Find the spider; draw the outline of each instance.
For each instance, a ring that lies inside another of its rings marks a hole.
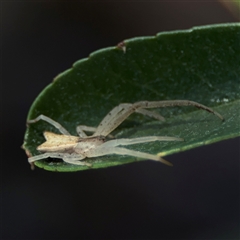
[[[61,134],[56,134],[48,131],[44,132],[45,142],[37,147],[37,148],[42,154],[34,156],[28,158],[29,163],[48,158],[59,158],[67,163],[77,165],[84,165],[90,167],[93,165],[81,160],[88,158],[92,158],[112,154],[132,156],[161,162],[172,167],[172,164],[159,156],[143,152],[136,151],[120,147],[118,146],[125,146],[135,144],[157,141],[183,141],[182,138],[162,136],[148,136],[129,139],[130,138],[114,139],[107,139],[107,136],[114,130],[130,115],[135,112],[152,117],[158,120],[165,120],[162,116],[155,112],[146,109],[155,108],[179,106],[194,106],[214,114],[222,120],[224,120],[222,116],[214,110],[196,102],[185,100],[167,100],[165,101],[142,101],[131,104],[129,103],[122,103],[111,110],[103,119],[97,127],[91,127],[83,125],[77,126],[76,130],[79,136],[73,136],[61,125],[59,123],[44,115],[39,115],[37,118],[27,121],[27,124],[31,124],[41,120],[45,121],[57,128]],[[90,136],[86,135],[85,131],[94,133]]]

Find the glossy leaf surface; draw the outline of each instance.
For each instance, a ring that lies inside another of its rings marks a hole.
[[[73,135],[77,135],[75,130],[77,125],[97,126],[104,116],[114,107],[121,103],[132,103],[144,100],[152,101],[186,99],[198,102],[213,108],[225,117],[225,123],[215,116],[202,110],[191,107],[177,107],[157,110],[167,121],[162,122],[136,114],[128,118],[113,134],[118,138],[124,137],[129,138],[154,135],[161,136],[172,136],[185,138],[185,142],[157,142],[135,145],[129,148],[149,153],[167,155],[211,143],[238,136],[240,132],[239,122],[240,118],[240,24],[224,24],[199,27],[188,30],[159,33],[152,37],[140,37],[124,41],[126,52],[120,47],[112,47],[100,50],[91,54],[88,58],[77,61],[72,68],[60,74],[41,92],[32,105],[27,118],[32,119],[43,113],[61,124]],[[30,125],[25,134],[24,149],[34,156],[40,153],[35,148],[44,141],[43,132],[47,130],[59,133],[48,123],[42,121]],[[93,164],[93,168],[107,167],[142,160],[127,156],[112,155],[86,160]],[[75,171],[89,169],[88,167],[72,165],[49,159],[35,162],[36,166],[53,171]]]

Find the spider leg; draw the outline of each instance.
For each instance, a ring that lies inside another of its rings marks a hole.
[[[63,161],[64,161],[71,164],[76,165],[82,165],[90,167],[93,165],[86,162],[82,161],[80,161],[86,157],[84,156],[75,156],[71,155],[69,156],[63,157]]]
[[[40,160],[45,159],[50,157],[51,158],[59,158],[68,163],[76,165],[85,165],[91,167],[92,165],[88,163],[80,161],[86,157],[80,154],[76,155],[74,155],[66,153],[45,153],[43,154],[38,155],[28,158],[28,162],[31,163]]]
[[[28,157],[28,161],[29,163],[44,159],[48,158],[49,157],[54,158],[58,158],[62,159],[66,154],[62,153],[44,153],[39,155],[38,155],[30,157],[29,159]]]
[[[111,110],[105,117],[101,122],[97,128],[94,134],[94,136],[100,136],[98,135],[106,136],[122,123],[131,113],[135,112],[152,117],[158,120],[163,121],[165,120],[162,116],[155,112],[144,109],[136,109],[132,108],[133,104],[124,103],[119,105]]]
[[[125,113],[124,112],[125,108],[130,109],[132,104],[120,104],[111,110],[103,119],[98,126],[96,132],[92,135],[94,136],[98,136],[103,135],[101,136],[106,136],[111,132],[118,126],[119,126],[121,122],[119,124],[116,121],[118,118],[120,114],[120,116]]]
[[[162,136],[150,136],[146,137],[142,137],[129,139],[123,139],[125,138],[112,140],[106,142],[101,145],[103,147],[113,147],[121,145],[123,146],[126,145],[130,145],[142,143],[157,141],[185,141],[181,138],[172,137]]]
[[[172,166],[172,164],[159,156],[147,153],[131,150],[123,148],[115,147],[104,147],[103,145],[99,147],[89,151],[88,153],[88,157],[96,157],[113,154],[122,155],[134,156],[135,157],[147,159],[161,162],[169,166]]]
[[[39,115],[37,118],[30,120],[27,121],[27,124],[30,124],[38,122],[40,120],[42,120],[52,125],[59,130],[59,132],[63,134],[64,135],[70,135],[70,134],[62,125],[50,118],[44,115]]]
[[[153,102],[145,101],[137,102],[133,104],[127,104],[127,103],[119,105],[110,111],[101,122],[98,127],[96,131],[93,135],[96,136],[103,135],[101,136],[106,136],[110,133],[122,123],[128,116],[137,111],[141,113],[144,112],[140,109],[151,108],[171,107],[178,106],[194,106],[198,108],[202,109],[214,114],[222,120],[224,120],[222,116],[214,110],[196,102],[191,101],[187,100],[167,100],[165,101],[151,101]],[[147,109],[146,111],[150,112]]]
[[[104,118],[100,123],[96,131],[93,135],[93,136],[97,136],[101,135],[102,136],[106,136],[110,133],[116,128],[132,113],[137,109],[132,108],[133,104],[126,103],[122,103],[124,104],[121,104],[112,109]]]
[[[218,113],[212,109],[206,106],[193,101],[185,100],[167,100],[165,101],[143,101],[135,103],[133,105],[134,108],[156,108],[165,107],[184,106],[194,106],[201,109],[205,110],[215,115],[221,119],[222,120],[224,120],[224,118]]]
[[[161,121],[165,121],[165,118],[159,114],[153,111],[151,111],[144,109],[136,109],[136,111],[134,112],[138,113],[154,118]]]
[[[83,137],[87,137],[86,133],[85,132],[85,131],[94,133],[94,131],[95,133],[97,128],[93,127],[91,127],[83,125],[78,125],[80,126],[77,126],[76,130],[79,136],[85,138]]]

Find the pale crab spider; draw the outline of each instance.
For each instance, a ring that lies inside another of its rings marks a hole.
[[[142,101],[131,104],[129,103],[122,103],[111,110],[103,119],[100,123],[97,128],[81,125],[76,127],[79,137],[70,135],[70,133],[62,126],[57,122],[46,116],[40,115],[35,119],[27,121],[28,124],[34,123],[42,119],[57,128],[62,135],[49,132],[44,132],[45,142],[37,147],[37,150],[45,153],[27,158],[30,163],[50,157],[51,158],[59,158],[68,163],[76,165],[81,165],[92,166],[91,164],[80,160],[87,158],[90,158],[113,154],[133,156],[135,157],[158,161],[171,166],[172,164],[157,155],[141,152],[119,147],[117,146],[122,146],[157,141],[183,141],[183,139],[175,137],[159,136],[149,136],[130,139],[126,138],[120,139],[107,140],[107,136],[114,130],[130,115],[135,112],[152,117],[159,120],[164,120],[164,118],[155,112],[146,109],[153,108],[181,106],[194,106],[205,110],[214,114],[222,120],[224,119],[220,114],[209,108],[199,103],[187,100],[169,100],[165,101]],[[85,132],[93,132],[93,136],[87,136]]]

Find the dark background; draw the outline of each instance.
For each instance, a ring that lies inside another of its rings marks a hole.
[[[31,171],[24,151],[20,149],[25,131],[25,122],[30,105],[43,88],[50,83],[57,74],[69,68],[77,60],[87,56],[92,52],[101,48],[115,45],[122,40],[138,36],[154,35],[161,31],[185,29],[195,26],[214,23],[235,22],[239,20],[219,3],[215,1],[190,2],[172,1],[136,2],[125,1],[94,2],[90,1],[74,2],[23,2],[2,2],[1,51],[1,239],[205,239],[239,239],[240,208],[239,159],[239,138],[225,141],[167,157],[174,164],[173,168],[149,161],[130,164],[112,168],[71,173],[55,173],[37,169]]]

